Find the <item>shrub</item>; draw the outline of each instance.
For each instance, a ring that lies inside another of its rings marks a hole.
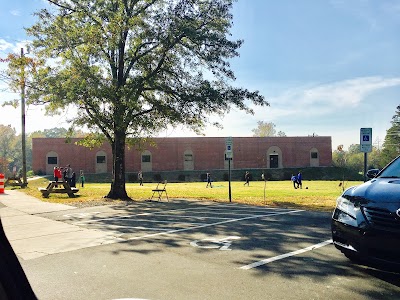
[[[31,170],[27,172],[27,176],[30,177],[34,176],[36,174]]]

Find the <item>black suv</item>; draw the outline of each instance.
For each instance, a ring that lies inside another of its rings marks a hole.
[[[373,179],[360,185],[349,188],[337,199],[337,203],[332,217],[331,228],[334,245],[340,250],[349,258],[353,260],[363,260],[387,263],[397,269],[400,269],[400,156],[399,156],[380,171],[373,171],[366,174]]]

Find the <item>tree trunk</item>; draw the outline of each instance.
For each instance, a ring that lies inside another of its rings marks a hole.
[[[127,194],[125,186],[125,133],[115,132],[115,139],[112,145],[113,161],[113,171],[112,173],[113,177],[111,185],[111,190],[105,198],[130,200]]]

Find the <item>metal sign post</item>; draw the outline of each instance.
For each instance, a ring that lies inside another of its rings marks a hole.
[[[368,152],[372,152],[372,128],[361,128],[360,131],[360,151],[363,152],[364,152],[364,182],[368,181],[367,180],[366,178],[367,168],[367,154]]]
[[[229,198],[229,202],[232,202],[231,187],[231,158],[228,158],[228,171],[229,185],[228,190]]]
[[[228,160],[228,177],[229,183],[228,188],[229,198],[229,202],[232,202],[231,187],[231,163],[233,151],[233,144],[232,137],[227,137],[225,141],[225,149],[226,157]]]

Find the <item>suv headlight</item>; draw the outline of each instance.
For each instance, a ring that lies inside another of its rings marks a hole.
[[[357,220],[357,214],[359,213],[360,209],[354,205],[354,203],[345,198],[341,196],[337,199],[337,203],[333,218],[339,221],[340,222],[356,227],[358,226]]]

